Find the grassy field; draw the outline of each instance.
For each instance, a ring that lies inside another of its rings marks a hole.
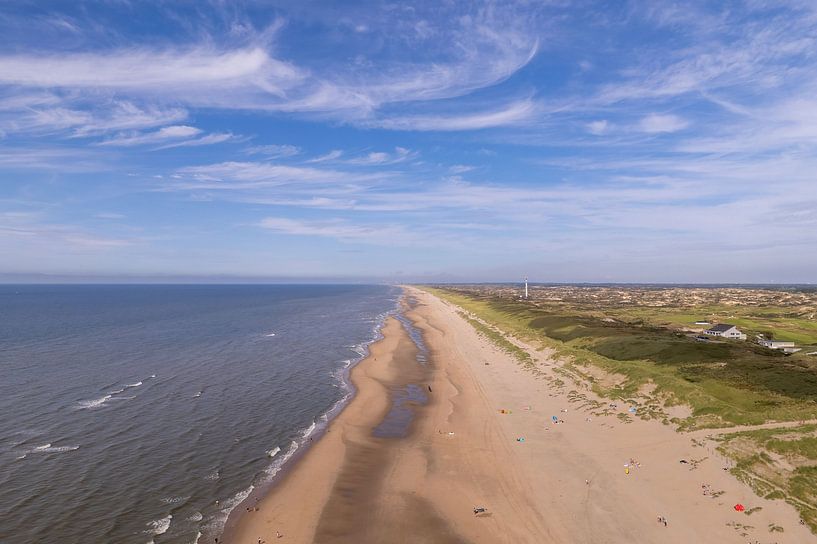
[[[594,382],[593,388],[605,397],[635,399],[646,384],[654,384],[653,394],[667,405],[688,404],[692,410],[692,416],[676,423],[685,428],[710,427],[817,418],[817,358],[800,353],[790,356],[745,341],[700,342],[673,328],[667,328],[667,323],[687,325],[713,308],[680,311],[670,308],[608,308],[598,304],[586,307],[561,302],[557,305],[533,304],[477,290],[431,289],[437,295],[447,299],[502,330],[525,340],[555,348],[567,364]],[[762,312],[774,315],[776,329],[806,335],[812,325],[810,321],[804,325],[794,318],[792,323],[775,311],[764,308]],[[589,364],[621,379],[607,381],[595,379],[592,372],[586,372]]]
[[[810,312],[805,315],[799,312],[794,312],[788,307],[765,306],[760,308],[749,306],[703,305],[693,309],[687,308],[680,311],[673,308],[610,308],[605,310],[608,315],[626,321],[639,320],[659,326],[668,327],[696,327],[695,320],[704,319],[714,323],[726,322],[736,325],[752,337],[756,334],[761,334],[778,340],[791,341],[807,345],[817,345],[817,320],[808,317],[814,314]]]

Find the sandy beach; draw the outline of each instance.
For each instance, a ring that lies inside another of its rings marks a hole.
[[[556,386],[555,364],[545,352],[526,346],[536,359],[538,374],[523,369],[517,361],[480,336],[450,305],[422,291],[406,287],[407,298],[415,303],[403,313],[422,332],[430,357],[425,367],[416,361],[417,348],[399,322],[391,317],[383,327],[383,339],[372,345],[370,354],[350,374],[358,394],[323,435],[257,506],[258,510],[243,514],[236,528],[224,538],[228,543],[288,542],[525,543],[724,542],[796,543],[817,542],[790,505],[757,497],[752,490],[723,470],[725,463],[702,432],[686,435],[656,421],[623,422],[616,414],[597,417],[582,409],[570,394],[582,385]],[[430,388],[427,404],[411,406],[415,416],[407,434],[397,437],[376,437],[372,432],[390,410],[393,395],[411,384]],[[751,515],[733,510],[737,502],[754,511]],[[475,516],[474,506],[486,507],[486,512]]]

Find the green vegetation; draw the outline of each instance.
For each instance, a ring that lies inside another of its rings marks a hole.
[[[466,314],[459,312],[460,315],[465,319],[481,334],[504,351],[514,357],[522,363],[526,365],[532,364],[532,359],[528,353],[508,340],[501,334],[493,329],[476,320],[471,318]]]
[[[607,397],[650,404],[650,400],[659,400],[662,405],[686,404],[692,408],[692,417],[675,421],[683,428],[710,427],[817,418],[817,358],[798,354],[791,356],[763,348],[751,342],[723,341],[699,342],[691,335],[658,324],[658,316],[686,321],[685,325],[714,311],[712,307],[680,312],[669,308],[607,307],[603,304],[572,304],[563,300],[557,304],[523,301],[497,295],[486,289],[427,289],[455,304],[489,324],[528,342],[554,348],[565,361],[564,367],[592,382],[595,391]],[[764,326],[775,320],[776,329],[804,335],[817,333],[815,323],[802,319],[787,320],[782,308],[763,308]],[[493,330],[479,323],[481,333],[488,335],[485,329],[513,347],[502,346],[512,352],[519,349]],[[607,380],[595,377],[592,366],[617,379]],[[650,397],[644,403],[644,385],[654,386]],[[650,409],[655,417],[660,417],[654,406]],[[739,310],[730,306],[731,315]]]
[[[791,307],[765,306],[759,308],[755,306],[715,305],[702,305],[694,307],[694,312],[685,311],[681,312],[673,308],[634,307],[605,309],[605,313],[611,317],[630,322],[638,320],[658,326],[675,328],[694,327],[695,320],[704,319],[714,323],[726,322],[736,325],[751,337],[755,334],[763,334],[768,337],[785,341],[793,341],[799,344],[812,345],[817,344],[817,320],[807,318],[812,313],[793,312]]]
[[[794,506],[813,532],[817,533],[817,448],[817,425],[803,425],[789,428],[765,429],[726,434],[717,439],[721,442],[719,450],[736,461],[732,473],[752,487],[758,494],[767,498],[785,500]]]

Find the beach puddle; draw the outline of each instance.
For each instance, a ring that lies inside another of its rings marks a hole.
[[[414,417],[414,407],[427,404],[428,398],[424,388],[415,384],[408,384],[403,388],[392,392],[392,407],[380,423],[373,431],[373,436],[381,438],[397,438],[406,436],[413,421]]]
[[[392,407],[384,418],[373,430],[373,436],[380,438],[399,438],[407,435],[414,419],[416,407],[424,405],[428,402],[427,385],[421,385],[415,382],[421,380],[427,369],[428,351],[422,337],[421,331],[413,325],[412,321],[402,312],[394,316],[402,325],[413,345],[415,362],[418,363],[416,367],[407,372],[408,379],[413,382],[394,387],[391,392]],[[404,308],[409,310],[415,307],[417,302],[414,298],[408,298],[404,303]]]

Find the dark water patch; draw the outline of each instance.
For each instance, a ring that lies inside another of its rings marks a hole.
[[[395,317],[403,326],[417,350],[416,359],[418,363],[425,365],[428,360],[428,349],[424,342],[421,331],[402,313],[398,313]]]
[[[373,436],[381,438],[396,438],[406,436],[414,419],[416,406],[426,405],[428,399],[425,389],[415,384],[408,384],[403,388],[393,391],[391,397],[392,405],[388,413],[373,431]]]
[[[415,379],[420,379],[427,373],[428,351],[422,337],[421,331],[402,313],[394,315],[402,325],[413,345],[414,357],[417,367],[412,369],[405,369],[408,377],[412,382],[393,388],[390,393],[391,403],[390,409],[383,419],[373,430],[373,436],[381,438],[399,438],[407,435],[415,418],[416,409],[428,402],[427,390],[430,391],[429,386],[414,382]]]

